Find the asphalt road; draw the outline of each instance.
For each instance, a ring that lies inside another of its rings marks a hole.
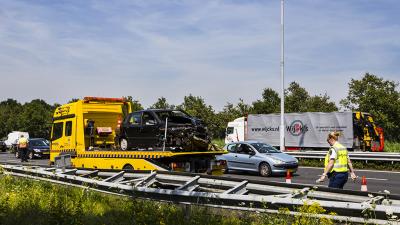
[[[384,171],[360,170],[356,170],[356,175],[360,177],[355,183],[350,178],[345,186],[345,189],[354,190],[361,190],[361,177],[366,176],[367,181],[367,185],[368,191],[377,192],[387,190],[394,194],[400,194],[400,172]],[[296,183],[316,185],[315,181],[318,179],[320,174],[322,174],[322,168],[304,167],[300,167],[297,172],[292,178],[292,183]],[[223,175],[229,177],[234,177],[244,179],[253,179],[273,181],[281,182],[285,182],[285,176],[261,177],[256,174],[251,173],[239,172],[232,171],[228,174]],[[12,154],[0,152],[0,163],[20,163],[20,160],[15,158]],[[48,159],[34,159],[29,162],[23,164],[44,165],[48,165]],[[323,185],[327,186],[329,182],[325,181],[324,183],[317,185]]]

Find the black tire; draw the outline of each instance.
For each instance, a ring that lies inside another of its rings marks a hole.
[[[128,145],[129,146],[128,142],[126,138],[121,138],[120,141],[120,146],[121,150],[122,150],[124,151],[129,149]]]
[[[230,171],[229,170],[227,166],[224,171],[224,174],[229,174]]]
[[[262,162],[259,166],[259,174],[264,177],[268,177],[271,176],[272,173],[271,168],[269,164],[265,162]]]
[[[133,171],[134,169],[134,168],[131,164],[127,164],[123,166],[123,170],[126,171]]]

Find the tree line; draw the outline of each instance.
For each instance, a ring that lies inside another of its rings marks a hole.
[[[384,129],[386,139],[393,141],[400,141],[400,95],[398,82],[387,80],[372,74],[366,73],[360,80],[352,79],[348,84],[348,90],[347,97],[340,101],[340,109],[345,110],[369,112],[373,115],[377,123]],[[239,117],[249,114],[257,114],[280,113],[280,98],[278,93],[271,88],[265,88],[261,94],[261,98],[251,103],[246,103],[241,99],[235,104],[227,102],[221,112],[216,112],[211,105],[206,104],[202,97],[190,95],[184,97],[183,102],[179,105],[172,105],[168,103],[166,98],[161,97],[153,104],[148,108],[171,109],[180,109],[185,111],[191,115],[202,119],[207,125],[211,134],[215,138],[223,138],[227,123]],[[10,132],[15,130],[28,131],[31,137],[42,137],[49,138],[53,112],[60,104],[51,105],[42,100],[38,99],[32,100],[31,102],[22,104],[13,99],[8,99],[0,103],[0,137],[5,137]],[[329,112],[338,111],[339,107],[330,98],[326,93],[312,96],[308,91],[297,82],[291,82],[285,92],[285,112]],[[144,108],[140,102],[129,95],[127,99],[133,103],[134,110],[139,110]],[[76,101],[78,99],[72,99],[70,102]]]

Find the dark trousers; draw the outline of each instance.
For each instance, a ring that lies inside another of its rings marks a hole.
[[[21,162],[28,161],[27,158],[28,149],[26,148],[19,148],[20,154]]]
[[[336,188],[343,189],[343,188],[346,183],[348,179],[348,172],[332,172],[329,177],[329,183],[328,187],[332,188]]]

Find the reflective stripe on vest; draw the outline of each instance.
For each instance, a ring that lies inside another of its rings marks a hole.
[[[334,172],[332,171],[339,172],[347,172],[348,170],[348,153],[346,148],[338,142],[335,142],[335,143],[328,152],[325,157],[325,168],[326,168],[329,162],[332,150],[335,150],[337,155],[337,157],[335,160],[334,165],[331,171],[328,172]]]

